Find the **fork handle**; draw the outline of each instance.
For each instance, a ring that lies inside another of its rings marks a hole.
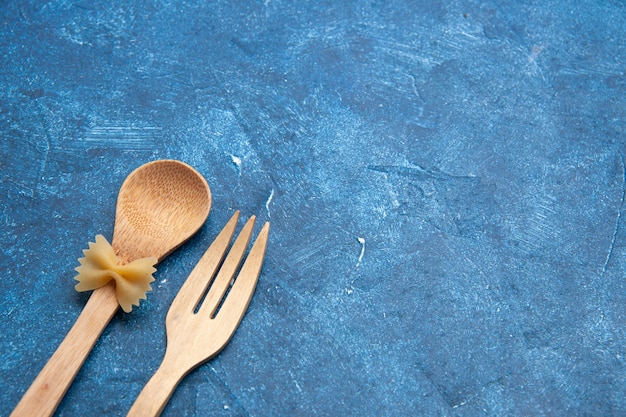
[[[165,358],[155,373],[146,384],[133,404],[126,417],[158,417],[162,412],[180,381],[182,380],[187,371],[181,371],[181,369],[189,369],[176,365],[176,359],[172,356],[168,356],[166,351]]]
[[[119,305],[115,293],[115,288],[112,283],[93,292],[78,318],[60,345],[26,392],[12,413],[10,417],[43,417],[52,415],[72,382],[98,338],[117,310]]]

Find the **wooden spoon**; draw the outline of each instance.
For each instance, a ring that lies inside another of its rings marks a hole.
[[[121,187],[118,197],[112,246],[122,263],[127,263],[139,258],[152,256],[161,260],[193,235],[205,222],[211,207],[211,193],[206,180],[189,165],[174,160],[161,160],[148,163],[138,168],[129,175]],[[11,415],[17,417],[51,416],[54,412],[95,343],[119,307],[115,292],[115,285],[112,281],[107,285],[94,291],[77,320],[61,344],[27,391]]]

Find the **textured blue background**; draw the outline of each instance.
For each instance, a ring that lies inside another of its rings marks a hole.
[[[164,416],[484,416],[626,416],[626,217],[625,213],[626,95],[626,6],[622,0],[476,1],[181,1],[29,1],[4,1],[0,7],[0,245],[0,416],[9,413],[75,320],[89,296],[73,291],[76,260],[96,234],[112,235],[116,196],[123,179],[136,167],[153,159],[176,158],[191,164],[208,179],[214,198],[209,220],[199,234],[160,265],[153,293],[132,315],[116,314],[58,409],[58,416],[123,415],[162,358],[165,344],[164,316],[184,277],[234,210],[272,222],[271,242],[257,291],[235,338],[217,358],[187,376],[171,400]]]

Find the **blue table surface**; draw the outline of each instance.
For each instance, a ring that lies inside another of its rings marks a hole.
[[[77,258],[98,233],[112,237],[117,193],[125,177],[136,167],[156,159],[179,159],[195,167],[210,183],[214,203],[207,223],[193,238],[158,266],[153,293],[130,314],[118,313],[102,335],[56,412],[57,416],[124,415],[161,360],[165,347],[164,319],[169,305],[200,255],[236,209],[272,224],[266,260],[252,303],[232,341],[219,356],[186,376],[162,415],[168,416],[626,416],[626,4],[620,0],[312,1],[3,1],[0,7],[0,245],[0,415],[8,415],[68,331],[90,295],[73,290]]]

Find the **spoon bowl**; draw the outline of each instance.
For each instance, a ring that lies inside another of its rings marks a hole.
[[[175,160],[160,160],[143,165],[131,173],[123,183],[118,197],[114,233],[112,245],[118,257],[124,264],[140,258],[152,256],[161,260],[188,239],[200,228],[207,218],[211,204],[211,194],[206,180],[190,166]]]
[[[122,264],[144,257],[155,257],[160,261],[194,234],[204,223],[209,213],[211,204],[211,193],[206,180],[190,166],[175,160],[161,160],[148,163],[138,168],[129,175],[122,185],[118,197],[112,246]],[[103,287],[94,290],[78,318],[53,355],[26,392],[11,415],[28,417],[52,415],[99,337],[119,308],[113,280]]]

